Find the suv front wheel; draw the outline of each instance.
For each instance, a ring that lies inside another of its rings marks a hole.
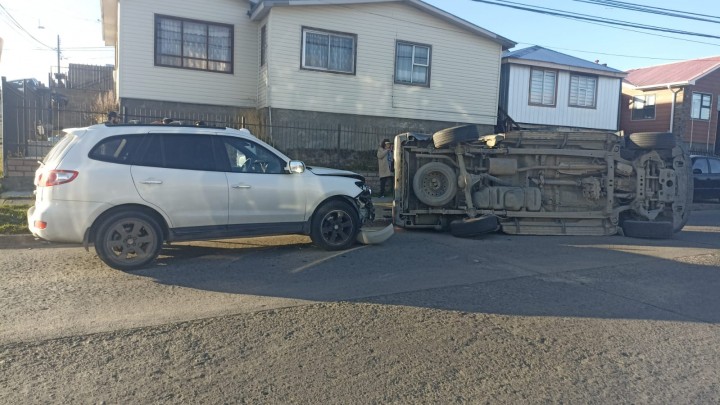
[[[148,264],[158,256],[162,242],[162,232],[156,220],[141,211],[123,211],[112,214],[101,221],[95,233],[94,244],[96,252],[103,262],[113,268],[124,271],[138,269]]]
[[[354,244],[359,230],[359,221],[357,213],[348,203],[341,201],[331,201],[322,205],[316,212],[313,217],[310,236],[314,244],[319,247],[326,250],[343,250],[348,248]]]

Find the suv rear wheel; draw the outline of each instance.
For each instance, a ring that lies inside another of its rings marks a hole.
[[[94,244],[97,253],[101,260],[111,267],[123,271],[141,268],[151,262],[158,256],[162,242],[162,232],[156,220],[141,211],[122,211],[110,215],[100,223],[95,233]]]
[[[322,205],[313,216],[311,233],[310,234],[312,240],[315,245],[326,250],[343,250],[348,248],[354,244],[359,230],[359,220],[356,212],[348,203],[340,201],[332,201]]]

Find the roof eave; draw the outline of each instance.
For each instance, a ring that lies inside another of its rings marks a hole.
[[[251,20],[256,21],[261,20],[266,17],[272,8],[276,6],[298,6],[323,5],[363,3],[403,2],[407,3],[419,9],[435,16],[451,24],[458,26],[484,38],[488,39],[501,45],[503,50],[509,49],[515,46],[515,42],[482,28],[451,14],[426,3],[420,0],[359,0],[355,1],[349,0],[307,0],[300,2],[292,0],[265,0],[258,3],[250,12],[250,16]]]
[[[118,7],[118,0],[100,0],[101,12],[102,30],[103,40],[106,46],[115,46],[117,41],[118,21],[118,17],[117,13]]]
[[[695,85],[696,80],[692,80],[684,81],[667,83],[663,83],[653,84],[638,86],[630,82],[625,81],[624,84],[631,86],[637,90],[648,90],[663,89],[671,87],[684,87],[690,85]]]
[[[619,71],[615,72],[598,69],[592,69],[583,67],[560,64],[549,62],[533,60],[510,58],[503,58],[503,63],[514,64],[535,67],[541,67],[553,69],[569,71],[583,73],[587,73],[599,76],[603,76],[622,79],[626,77],[628,73]]]

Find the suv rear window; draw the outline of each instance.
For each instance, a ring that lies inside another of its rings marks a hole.
[[[132,164],[134,153],[144,136],[132,135],[122,135],[108,138],[100,142],[90,151],[89,156],[92,159],[108,162],[126,164]]]
[[[47,155],[43,158],[42,163],[45,164],[50,161],[61,155],[66,149],[75,137],[75,135],[68,133],[49,151]]]

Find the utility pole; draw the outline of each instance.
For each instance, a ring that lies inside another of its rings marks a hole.
[[[60,62],[61,56],[60,41],[60,37],[58,33],[57,38],[57,77],[58,81],[60,77]]]

